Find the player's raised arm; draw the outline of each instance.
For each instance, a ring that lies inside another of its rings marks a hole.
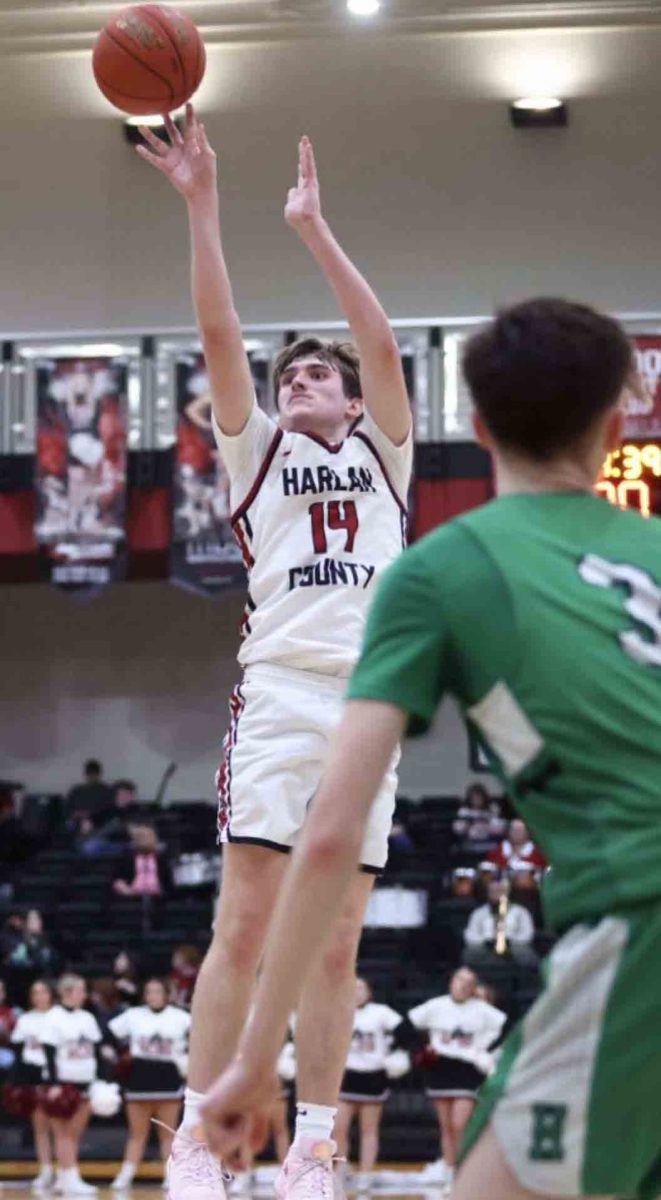
[[[411,415],[401,363],[400,352],[386,314],[371,288],[339,245],[322,215],[319,185],[312,144],[305,136],[299,143],[298,183],[289,192],[284,217],[311,252],[326,278],[349,325],[360,355],[363,398],[371,417],[394,444],[399,445],[405,441],[411,425]]]
[[[240,433],[247,421],[253,404],[254,389],[238,316],[235,310],[231,286],[222,248],[217,181],[216,156],[191,105],[187,105],[183,137],[169,116],[164,117],[170,144],[165,143],[145,126],[140,131],[150,147],[137,146],[139,155],[160,171],[186,200],[190,227],[192,291],[197,323],[203,346],[211,390],[214,413],[222,431],[231,436]]]

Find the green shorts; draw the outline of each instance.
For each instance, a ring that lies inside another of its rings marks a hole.
[[[492,1128],[513,1174],[528,1190],[554,1196],[612,1196],[650,1200],[661,1193],[661,904],[609,915],[594,925],[575,925],[559,941],[546,962],[544,991],[504,1044],[495,1074],[487,1081],[465,1135],[461,1157],[465,1158],[487,1124]]]

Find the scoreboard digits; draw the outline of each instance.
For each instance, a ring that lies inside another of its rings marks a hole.
[[[631,441],[607,455],[596,490],[610,502],[620,507],[637,509],[644,517],[661,514],[661,441],[635,442]]]

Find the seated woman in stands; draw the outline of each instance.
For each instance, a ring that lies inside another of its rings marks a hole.
[[[474,783],[467,787],[463,801],[453,825],[453,830],[467,849],[486,850],[496,845],[505,832],[506,824],[502,816],[498,802],[490,797],[483,785]]]

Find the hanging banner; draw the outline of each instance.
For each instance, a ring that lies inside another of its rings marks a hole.
[[[641,386],[628,394],[625,405],[625,421],[624,438],[643,439],[661,437],[661,335],[640,335],[633,336],[638,374]]]
[[[127,449],[127,363],[124,359],[63,357],[34,359],[37,434],[35,485],[37,497],[36,539],[38,543],[43,577],[66,589],[97,588],[123,577],[125,570],[125,520]]]
[[[176,400],[176,448],[175,452],[173,534],[170,561],[171,581],[201,594],[213,595],[223,591],[246,588],[246,576],[240,550],[231,528],[230,485],[229,478],[217,450],[211,423],[211,400],[203,354],[196,351],[178,351],[174,358],[174,384]],[[258,403],[267,410],[270,378],[270,352],[247,349]]]

